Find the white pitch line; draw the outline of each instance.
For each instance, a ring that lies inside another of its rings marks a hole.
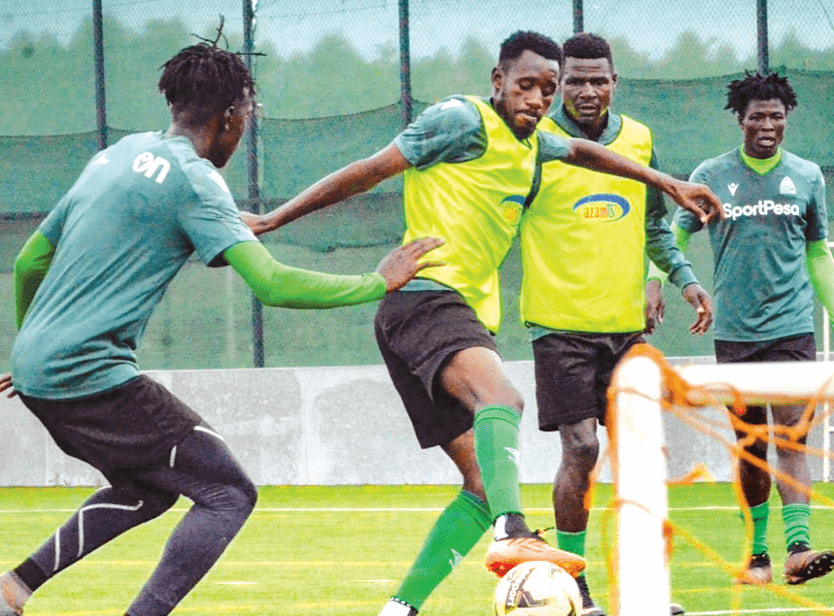
[[[432,513],[441,512],[446,508],[414,507],[358,507],[354,508],[346,507],[281,507],[277,508],[263,507],[256,507],[255,513],[291,513],[295,512],[304,513],[327,512],[342,513],[389,512],[398,513],[413,512],[417,513],[424,512]],[[57,513],[73,513],[78,509],[0,509],[0,514]],[[739,506],[701,506],[697,507],[669,507],[668,511],[686,512],[691,511],[732,511],[737,510]],[[525,507],[525,512],[544,513],[552,512],[552,508],[545,508]],[[819,510],[830,510],[834,511],[834,507],[818,505],[812,505],[810,509]],[[169,513],[181,513],[189,510],[185,508],[173,508],[168,510]],[[604,511],[608,508],[600,507],[593,507],[590,511]],[[778,510],[782,507],[771,507],[771,510]]]
[[[834,607],[814,608],[764,608],[752,609],[730,610],[691,612],[686,612],[687,616],[717,616],[741,614],[788,613],[812,612],[821,613],[834,613]]]

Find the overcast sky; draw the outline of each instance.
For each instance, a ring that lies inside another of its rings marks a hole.
[[[634,48],[658,58],[685,29],[694,31],[704,40],[714,39],[730,42],[741,56],[753,53],[756,37],[756,0],[703,0],[688,2],[677,0],[585,0],[585,30],[627,37]],[[410,0],[412,53],[416,57],[432,54],[442,45],[454,53],[463,39],[472,35],[497,51],[499,41],[516,29],[535,29],[561,40],[572,33],[572,0]],[[258,0],[257,36],[269,38],[282,55],[305,50],[326,34],[343,33],[364,56],[372,57],[380,45],[397,45],[398,1],[392,0]],[[102,0],[105,14],[117,17],[122,24],[140,31],[150,19],[177,16],[195,31],[202,32],[216,25],[220,12],[224,14],[231,32],[241,32],[241,0]],[[16,31],[49,32],[65,44],[89,18],[93,0],[0,0],[0,48],[6,47]],[[776,44],[793,28],[804,44],[815,49],[834,46],[834,0],[771,0],[768,10],[771,44]]]

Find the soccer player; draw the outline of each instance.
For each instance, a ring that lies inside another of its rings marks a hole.
[[[563,456],[553,484],[552,498],[558,547],[584,557],[589,512],[584,503],[599,450],[596,427],[605,421],[608,388],[615,365],[634,344],[644,342],[643,333],[646,329],[644,260],[646,252],[683,292],[683,296],[699,313],[691,331],[702,334],[709,327],[712,315],[711,301],[694,276],[663,217],[666,211],[660,191],[640,183],[552,161],[543,165],[540,191],[522,217],[520,235],[523,273],[520,301],[520,318],[529,327],[533,348],[540,430],[559,431]],[[564,42],[561,81],[562,103],[543,119],[538,129],[562,136],[587,138],[652,169],[658,167],[650,128],[611,110],[617,82],[610,46],[601,36],[582,32]],[[604,612],[592,599],[584,573],[576,579],[583,595],[583,616],[604,616]],[[683,611],[675,605],[672,613]]]
[[[240,219],[234,201],[217,169],[224,166],[234,151],[255,108],[253,80],[239,56],[205,43],[182,50],[166,63],[158,86],[168,101],[173,120],[168,131],[130,135],[95,156],[72,187],[26,243],[14,264],[18,334],[12,350],[12,373],[0,378],[0,390],[20,397],[65,453],[93,465],[111,484],[93,494],[59,530],[20,565],[0,576],[0,616],[20,615],[25,601],[49,579],[122,533],[166,512],[183,494],[195,503],[171,534],[157,568],[126,612],[131,616],[167,615],[209,570],[241,528],[256,503],[256,489],[216,431],[167,390],[138,371],[135,352],[147,322],[173,277],[194,251],[208,266],[231,265],[267,305],[302,308],[323,308],[377,300],[406,282],[427,264],[417,260],[442,241],[426,238],[414,242],[384,258],[376,273],[359,276],[336,276],[287,267],[276,262]]]
[[[736,115],[742,135],[743,146],[700,164],[690,177],[710,186],[723,202],[726,218],[707,223],[714,260],[715,330],[715,352],[718,363],[816,360],[813,314],[813,294],[834,315],[834,261],[827,245],[827,218],[824,180],[819,166],[781,149],[789,113],[797,104],[796,94],[785,77],[747,73],[745,77],[728,84],[726,108]],[[828,573],[834,568],[834,553],[813,551],[810,546],[809,468],[805,452],[776,444],[778,470],[793,480],[775,479],[781,501],[787,554],[784,564],[784,580],[796,585]],[[772,476],[765,468],[768,443],[760,438],[750,439],[750,429],[768,425],[767,407],[749,406],[744,415],[733,419],[738,445],[759,464],[741,457],[738,470],[743,496],[752,514],[753,530],[751,556],[744,572],[734,580],[742,584],[764,584],[772,582],[772,567],[766,540]],[[704,224],[680,209],[675,215],[672,227],[680,247],[685,249],[691,234],[703,229]],[[793,428],[803,416],[804,407],[791,405],[770,405],[774,425]],[[806,434],[797,440],[804,445]]]
[[[381,614],[385,616],[414,615],[432,592],[492,524],[494,540],[487,553],[486,566],[500,576],[520,562],[534,560],[553,561],[575,575],[585,566],[581,557],[553,548],[529,529],[523,517],[518,484],[518,428],[524,402],[503,371],[494,340],[501,321],[498,271],[515,237],[524,204],[531,196],[537,158],[556,159],[624,174],[670,192],[705,218],[718,212],[713,195],[703,187],[680,182],[621,157],[594,143],[538,134],[535,127],[550,106],[558,86],[560,48],[554,41],[535,32],[517,32],[503,42],[491,79],[492,97],[486,100],[471,96],[452,96],[427,109],[388,146],[329,175],[266,216],[245,215],[255,233],[273,230],[303,215],[366,190],[387,178],[404,172],[405,241],[427,233],[447,240],[436,254],[447,264],[426,272],[380,304],[375,321],[376,341],[423,449],[439,445],[463,474],[462,491],[440,516],[405,579]]]

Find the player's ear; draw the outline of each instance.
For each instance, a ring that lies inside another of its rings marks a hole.
[[[232,105],[225,109],[223,116],[223,121],[222,125],[224,130],[229,130],[231,125],[231,121],[234,115],[235,111],[235,107],[236,106]]]
[[[495,66],[492,71],[491,80],[494,91],[500,91],[502,87],[504,77],[503,72],[499,66]]]

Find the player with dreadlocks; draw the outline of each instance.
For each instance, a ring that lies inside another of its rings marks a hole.
[[[256,503],[256,489],[217,432],[165,388],[139,372],[134,353],[148,321],[169,283],[194,251],[209,266],[231,265],[265,305],[302,308],[324,308],[378,300],[403,285],[427,265],[416,260],[443,242],[425,237],[391,252],[373,274],[340,276],[287,267],[276,262],[241,220],[233,199],[218,170],[230,159],[256,106],[254,82],[240,57],[206,42],[184,49],[164,65],[159,87],[169,103],[173,121],[167,131],[129,135],[94,157],[72,187],[26,243],[14,264],[18,334],[12,352],[12,374],[0,377],[0,390],[20,397],[65,453],[89,463],[103,474],[110,484],[93,494],[52,537],[14,569],[0,576],[0,616],[21,615],[24,602],[46,581],[117,536],[168,511],[182,494],[194,503],[168,539],[160,563],[128,609],[129,616],[162,616],[169,613],[209,570],[241,528]]]
[[[728,84],[726,109],[736,114],[743,137],[742,146],[698,166],[690,179],[709,185],[722,202],[727,218],[707,224],[714,258],[715,350],[718,363],[777,361],[815,361],[813,294],[834,315],[834,260],[827,245],[827,218],[824,180],[819,166],[781,149],[789,113],[797,104],[796,95],[785,76],[749,74]],[[834,553],[810,549],[810,473],[805,452],[777,442],[777,489],[781,499],[787,554],[784,564],[784,580],[796,585],[834,570]],[[735,579],[738,584],[766,584],[772,581],[772,567],[767,544],[767,531],[771,477],[766,469],[767,441],[751,437],[751,430],[768,425],[767,407],[751,406],[734,421],[738,443],[753,461],[741,457],[737,468],[742,494],[751,513],[753,529],[750,557]],[[672,227],[683,250],[692,234],[704,226],[686,211],[677,210]],[[796,427],[803,416],[803,406],[771,405],[773,423],[783,428]],[[805,444],[807,434],[797,435],[798,444]]]

